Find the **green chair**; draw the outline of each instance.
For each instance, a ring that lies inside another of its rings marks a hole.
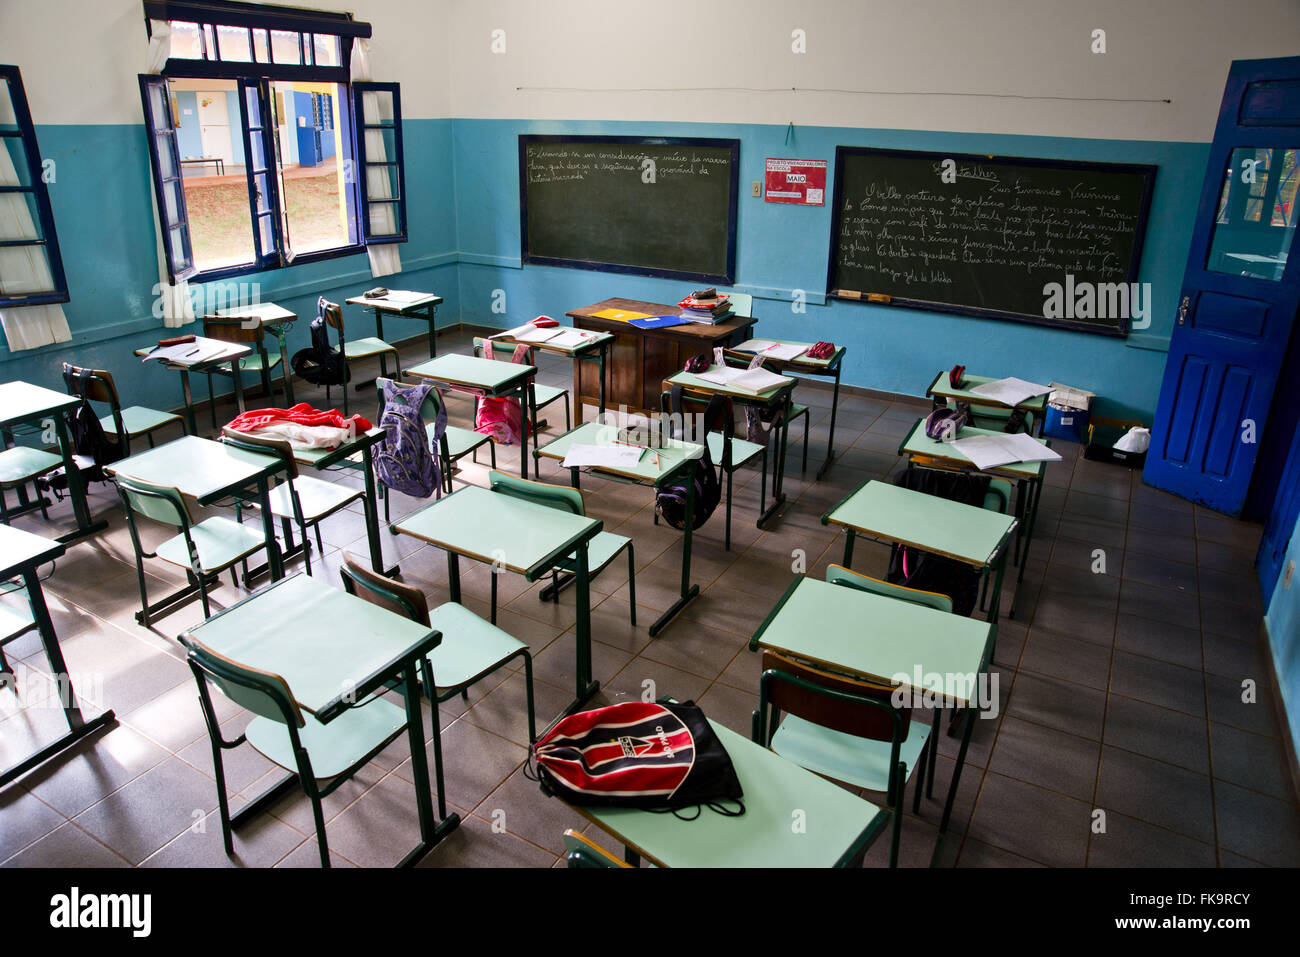
[[[528,646],[458,603],[446,601],[430,613],[426,596],[417,588],[376,573],[345,552],[341,573],[345,589],[349,593],[442,633],[441,644],[421,663],[422,679],[426,695],[437,704],[457,695],[468,698],[468,688],[516,658],[524,659],[529,742],[536,740],[532,659]],[[440,737],[435,734],[433,738],[436,756],[437,791],[443,793],[441,749]]]
[[[893,688],[826,671],[766,649],[763,656],[759,709],[753,713],[753,739],[791,762],[843,784],[883,793],[894,817],[889,865],[896,868],[900,842],[904,792],[913,768],[917,772],[912,811],[918,810],[929,751],[930,729],[912,718],[911,709],[898,707],[892,700]]]
[[[948,613],[952,613],[952,601],[949,596],[939,593],[910,588],[905,586],[876,579],[836,564],[832,564],[826,570],[826,581],[832,584],[841,585],[883,596],[898,599]]]
[[[13,432],[7,429],[0,432],[4,447],[0,452],[0,521],[7,525],[12,518],[7,499],[7,491],[17,489],[17,514],[38,508],[48,522],[48,502],[38,487],[34,489],[35,501],[28,499],[27,485],[64,466],[63,456],[48,451],[15,444]]]
[[[65,362],[62,366],[62,373],[68,393],[92,402],[99,402],[109,405],[110,413],[98,419],[105,433],[116,436],[125,456],[131,454],[130,440],[142,436],[146,438],[150,447],[154,447],[154,432],[171,424],[179,425],[183,434],[187,431],[184,418],[176,414],[140,406],[122,407],[113,376],[109,371],[78,367]]]
[[[969,408],[969,424],[974,427],[995,431],[1004,431],[1014,410],[1002,408],[981,406]],[[1034,413],[1029,410],[1023,410],[1024,418],[1022,427],[1018,430],[1033,435],[1035,424]],[[949,399],[946,404],[950,408],[956,408],[958,403],[956,399]],[[939,408],[940,402],[936,399],[935,405]]]
[[[20,582],[7,582],[0,589],[0,597],[21,592],[24,603],[0,602],[0,674],[13,676],[13,671],[8,662],[3,650],[6,645],[31,632],[36,630],[37,626],[26,598],[26,590]]]
[[[349,342],[346,338],[342,309],[338,304],[326,302],[322,310],[327,329],[332,328],[337,331],[344,369],[343,400],[343,412],[346,417],[349,413],[348,390],[349,369],[352,362],[377,357],[379,362],[380,377],[387,377],[386,358],[391,355],[394,362],[394,378],[401,378],[400,355],[395,347],[376,337],[368,337]],[[331,387],[326,384],[326,403],[330,402]]]
[[[273,397],[272,371],[282,366],[282,390],[287,404],[291,388],[290,381],[291,371],[287,365],[282,365],[282,357],[279,351],[268,353],[265,343],[265,328],[259,319],[221,317],[208,315],[203,317],[204,336],[227,342],[253,346],[252,353],[239,361],[239,371],[255,373],[259,378],[268,401]],[[229,377],[233,375],[227,365],[219,365],[206,370],[210,404],[213,416],[213,427],[216,427],[212,377],[214,373]]]
[[[230,569],[233,583],[239,586],[233,567],[267,544],[261,530],[255,532],[224,516],[214,516],[194,525],[181,493],[176,488],[150,484],[118,475],[114,480],[123,505],[134,550],[142,610],[136,614],[136,620],[148,628],[155,612],[177,603],[197,590],[202,602],[205,619],[211,616],[208,589],[217,586],[220,572]],[[189,586],[151,606],[148,601],[143,558],[155,558],[186,569]],[[159,545],[154,553],[146,552],[142,546],[136,519],[137,514],[180,530],[178,534]]]
[[[322,868],[331,867],[321,802],[407,729],[406,709],[378,696],[351,708],[326,725],[301,710],[283,677],[245,665],[208,649],[188,634],[181,637],[188,649],[187,660],[198,684],[200,700],[211,743],[224,845],[228,856],[234,853],[232,832],[222,753],[246,742],[275,764],[294,773],[312,805]],[[215,685],[228,699],[256,715],[238,737],[229,741],[223,736],[208,685]]]
[[[314,530],[318,549],[323,554],[324,548],[320,533],[320,522],[354,502],[364,498],[364,490],[300,475],[291,445],[287,441],[265,438],[224,428],[222,434],[223,443],[251,452],[271,455],[279,459],[284,467],[286,478],[270,491],[270,507],[272,515],[280,520],[285,534],[287,548],[294,548],[289,523],[295,521],[303,540],[303,550],[306,572],[311,575],[311,559],[308,529]],[[237,520],[242,518],[242,503],[236,503]]]
[[[565,413],[565,433],[571,429],[571,412],[569,391],[565,389],[534,383],[533,389],[535,401],[532,418],[532,430],[537,433],[537,412],[554,402],[563,400]],[[479,357],[487,357],[502,361],[512,361],[516,346],[481,337],[475,337],[473,341],[474,354]],[[527,362],[535,366],[533,351],[530,347]]]
[[[489,487],[494,491],[538,504],[570,512],[579,516],[586,515],[582,494],[578,489],[533,481],[493,470],[489,475]],[[632,626],[636,625],[635,570],[634,545],[631,538],[602,531],[589,541],[588,550],[589,579],[593,580],[626,548],[628,560],[630,620]],[[541,595],[544,601],[548,590],[555,601],[559,601],[559,593],[572,579],[559,580],[560,571],[576,575],[576,565],[569,557],[565,562],[552,570],[552,584]],[[493,573],[491,583],[491,616],[495,622],[497,598],[497,578]]]
[[[620,859],[587,837],[571,829],[565,829],[563,839],[566,853],[565,858],[567,867],[579,869],[629,869],[631,865]]]

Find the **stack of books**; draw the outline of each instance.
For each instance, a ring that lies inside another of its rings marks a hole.
[[[733,312],[729,296],[717,294],[716,289],[698,290],[677,303],[682,310],[681,317],[691,322],[713,324],[723,321],[732,316]]]

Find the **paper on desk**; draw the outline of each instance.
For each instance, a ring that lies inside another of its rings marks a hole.
[[[583,344],[595,338],[596,334],[581,329],[557,329],[559,334],[549,340],[551,345],[564,348],[572,348]]]
[[[517,338],[535,327],[530,324],[525,324],[518,327],[495,333],[489,336],[488,339],[509,338]]]
[[[390,289],[384,298],[390,301],[402,303],[410,303],[431,297],[430,293],[415,291]]]
[[[524,331],[515,336],[517,341],[528,343],[539,343],[548,341],[559,335],[562,330],[558,327],[537,327],[532,325],[524,327]]]
[[[759,367],[745,370],[730,383],[732,386],[759,394],[787,385],[793,381],[790,377],[780,375]]]
[[[1025,432],[1011,434],[979,435],[956,439],[952,444],[952,448],[964,455],[980,470],[1016,463],[1038,461],[1060,461],[1061,456]]]
[[[806,352],[809,346],[805,344],[784,344],[768,340],[756,339],[751,339],[736,347],[736,351],[751,352],[783,361],[789,361]]]
[[[970,388],[971,393],[995,400],[1009,406],[1014,406],[1030,398],[1047,393],[1052,389],[1048,386],[1031,382],[1015,377],[1008,377]]]
[[[720,365],[714,365],[707,370],[696,375],[699,379],[719,385],[727,385],[746,374],[747,370]]]
[[[193,341],[155,349],[144,357],[144,361],[157,360],[181,365],[190,366],[207,361],[237,350],[238,345],[204,337],[197,337]]]
[[[562,464],[563,468],[586,467],[607,467],[617,469],[633,469],[640,462],[645,450],[636,446],[575,444],[570,447]]]

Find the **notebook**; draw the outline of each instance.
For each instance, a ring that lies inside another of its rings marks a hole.
[[[647,314],[640,313],[634,311],[609,308],[591,314],[593,317],[616,321],[629,322],[635,319],[643,319],[652,318]]]

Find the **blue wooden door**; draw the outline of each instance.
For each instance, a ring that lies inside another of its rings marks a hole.
[[[1300,57],[1234,62],[1231,67],[1203,187],[1155,419],[1151,448],[1144,474],[1146,482],[1230,515],[1241,514],[1300,301],[1300,265],[1288,259],[1297,223],[1296,190],[1300,177]]]

